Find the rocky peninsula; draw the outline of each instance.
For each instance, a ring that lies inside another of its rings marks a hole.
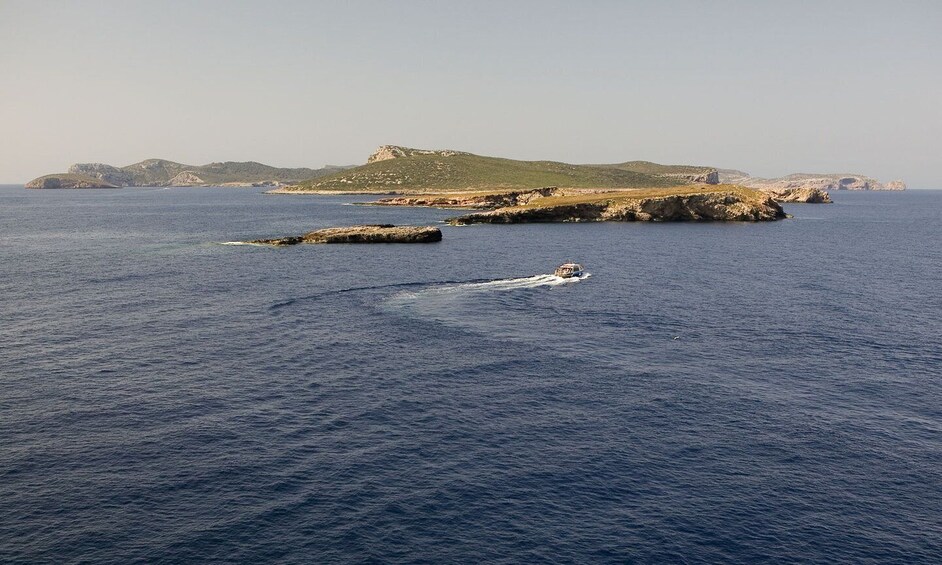
[[[442,241],[442,234],[439,228],[432,226],[397,226],[390,224],[378,224],[328,228],[312,231],[300,236],[288,236],[280,238],[254,240],[246,242],[251,244],[280,246],[293,245],[304,243],[312,244],[359,243],[429,243]]]

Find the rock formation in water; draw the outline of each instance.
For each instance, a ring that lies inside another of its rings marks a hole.
[[[762,192],[738,187],[721,187],[703,187],[698,191],[641,191],[637,194],[625,193],[603,193],[581,197],[548,198],[528,205],[508,207],[451,218],[446,220],[453,225],[462,225],[478,223],[582,222],[591,221],[654,221],[667,222],[690,221],[770,221],[785,218],[785,214],[780,205],[770,196]]]
[[[777,202],[784,203],[832,203],[829,193],[816,187],[804,187],[802,188],[768,189],[762,189],[774,198]]]
[[[254,240],[247,243],[282,246],[306,243],[314,244],[328,243],[428,243],[441,241],[442,234],[439,228],[432,226],[397,226],[389,224],[378,224],[327,228],[313,231],[301,236],[290,236],[279,238]]]

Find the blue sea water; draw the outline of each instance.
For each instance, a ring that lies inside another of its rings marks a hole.
[[[787,205],[792,220],[758,224],[590,224],[445,227],[439,244],[263,247],[219,245],[227,241],[300,233],[322,226],[356,223],[432,223],[451,215],[448,211],[348,206],[357,198],[263,195],[258,189],[208,188],[36,191],[6,185],[0,195],[0,562],[196,562],[789,563],[940,563],[942,551],[942,191],[834,194],[835,205]],[[566,260],[581,261],[593,276],[564,284],[544,275]]]

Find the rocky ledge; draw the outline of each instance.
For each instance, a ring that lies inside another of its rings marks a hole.
[[[774,198],[777,202],[790,203],[832,203],[828,192],[817,187],[804,187],[800,188],[762,189]]]
[[[282,246],[306,243],[314,244],[327,243],[429,243],[442,241],[442,234],[439,228],[432,226],[397,226],[390,224],[380,224],[378,225],[364,225],[327,228],[313,231],[300,236],[289,236],[281,238],[253,240],[246,243]]]
[[[769,195],[759,191],[737,187],[727,187],[720,190],[704,187],[680,193],[675,189],[650,190],[619,194],[605,193],[572,197],[546,198],[534,204],[508,207],[451,218],[445,221],[453,225],[464,225],[478,223],[584,222],[595,221],[651,221],[668,222],[691,221],[736,221],[743,222],[772,221],[787,217],[780,205]]]

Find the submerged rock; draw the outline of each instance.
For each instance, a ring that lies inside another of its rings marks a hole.
[[[247,243],[273,245],[280,246],[307,243],[315,244],[322,243],[428,243],[441,241],[442,235],[439,228],[432,226],[397,226],[390,224],[377,224],[327,228],[313,231],[301,236],[290,236],[281,238],[253,240]]]

